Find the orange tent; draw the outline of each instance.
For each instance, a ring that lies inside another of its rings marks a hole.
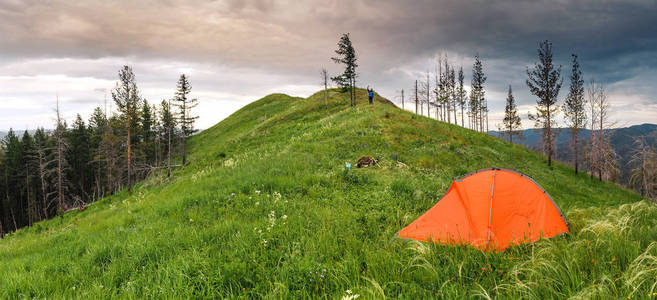
[[[481,249],[490,249],[503,250],[512,245],[534,242],[542,238],[550,238],[569,231],[569,225],[556,204],[542,188],[530,178],[513,170],[491,168],[474,172],[458,180],[453,181],[448,191],[438,203],[412,223],[398,232],[398,237],[447,244],[470,244]]]

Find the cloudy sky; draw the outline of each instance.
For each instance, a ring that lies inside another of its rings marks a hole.
[[[192,95],[200,100],[198,128],[207,128],[246,104],[270,93],[279,92],[305,97],[320,89],[319,71],[324,65],[334,74],[340,71],[330,60],[340,34],[349,31],[359,58],[360,84],[373,86],[383,96],[394,99],[402,87],[409,91],[415,79],[434,69],[437,55],[446,55],[454,65],[464,67],[468,83],[473,58],[479,52],[488,78],[486,89],[491,109],[491,128],[499,123],[508,85],[512,85],[524,119],[536,102],[525,86],[526,68],[535,62],[538,41],[547,39],[553,42],[556,62],[562,65],[566,80],[560,96],[560,103],[567,92],[571,53],[579,54],[586,81],[594,79],[605,84],[613,106],[612,117],[622,126],[657,121],[657,1],[560,0],[544,1],[383,1],[367,0],[275,1],[267,0],[201,1],[164,0],[156,1],[89,0],[81,1],[55,0],[46,1],[2,0],[0,4],[0,129],[33,129],[39,126],[52,127],[55,98],[59,96],[61,108],[69,120],[79,112],[86,118],[95,106],[102,106],[115,84],[119,68],[125,64],[133,67],[143,97],[154,103],[172,97],[178,75],[189,74],[193,87]]]

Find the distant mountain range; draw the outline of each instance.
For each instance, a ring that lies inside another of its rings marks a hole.
[[[657,124],[642,124],[628,127],[611,129],[605,131],[611,135],[611,143],[618,157],[618,163],[621,173],[621,182],[626,183],[632,166],[629,165],[634,147],[634,139],[638,137],[644,136],[650,144],[657,146]],[[556,146],[556,158],[561,161],[566,162],[571,162],[573,158],[573,154],[570,147],[571,139],[571,134],[569,128],[558,128],[555,142]],[[524,138],[520,139],[514,138],[514,143],[522,145],[530,149],[539,151],[541,147],[541,132],[535,129],[522,130]],[[589,138],[591,134],[590,130],[586,129],[580,132],[579,136],[582,141],[588,142]],[[494,136],[504,138],[499,131],[493,131],[489,133]]]

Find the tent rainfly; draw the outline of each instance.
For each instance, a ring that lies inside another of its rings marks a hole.
[[[409,225],[398,232],[397,237],[452,245],[469,244],[483,250],[496,250],[501,251],[513,245],[534,242],[542,238],[549,238],[569,232],[569,226],[557,205],[541,187],[528,176],[512,170],[496,168],[491,168],[474,172],[458,180],[453,181],[448,191],[438,203]]]

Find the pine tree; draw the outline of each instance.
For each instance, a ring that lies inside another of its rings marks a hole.
[[[35,146],[35,150],[33,160],[37,167],[40,195],[42,213],[44,218],[47,219],[50,217],[50,208],[51,204],[49,198],[51,194],[51,182],[52,166],[54,162],[51,157],[52,151],[52,147],[50,144],[50,140],[48,136],[42,128],[38,128],[34,134]]]
[[[464,87],[464,77],[463,68],[461,67],[459,68],[458,77],[458,84],[457,93],[458,105],[460,106],[461,112],[461,126],[464,127],[464,107],[466,106],[467,102],[467,96],[466,91]]]
[[[131,189],[132,181],[132,177],[133,151],[132,147],[134,138],[134,132],[135,128],[138,124],[138,116],[140,100],[139,91],[136,84],[135,77],[131,67],[125,66],[118,72],[119,79],[112,93],[112,97],[118,109],[122,114],[124,128],[126,132],[126,155],[127,185],[129,191]]]
[[[351,106],[356,106],[355,87],[357,74],[356,69],[358,66],[356,53],[351,41],[349,33],[345,33],[341,37],[338,43],[338,49],[334,51],[338,56],[331,58],[336,64],[345,64],[345,69],[342,74],[331,78],[335,83],[345,91],[350,91],[350,102]]]
[[[71,129],[66,133],[66,141],[68,145],[66,153],[66,158],[70,166],[70,174],[67,176],[74,187],[74,191],[73,195],[77,206],[84,206],[88,201],[87,191],[91,188],[89,177],[94,171],[90,169],[92,160],[92,154],[90,146],[90,134],[85,123],[78,113]]]
[[[155,115],[154,117],[155,112],[150,105],[146,99],[143,100],[141,113],[140,144],[141,151],[144,153],[145,165],[152,165],[155,160],[156,153],[155,144],[155,134],[154,127],[156,122]]]
[[[171,168],[172,136],[174,132],[176,125],[176,121],[171,110],[170,101],[162,100],[160,107],[160,114],[159,112],[161,128],[162,128],[160,135],[162,140],[166,140],[166,147],[165,151],[167,159],[167,177],[170,177],[171,173]]]
[[[198,100],[194,98],[190,99],[188,95],[191,91],[191,85],[185,74],[182,74],[179,79],[176,92],[174,98],[175,101],[179,111],[179,116],[177,121],[180,126],[182,142],[182,166],[186,165],[186,142],[187,138],[197,131],[194,127],[194,124],[198,116],[194,116],[191,111],[194,108],[198,105]]]
[[[579,160],[579,134],[581,129],[585,128],[587,116],[585,110],[586,101],[584,95],[584,82],[580,68],[577,55],[572,54],[573,62],[572,71],[570,79],[570,88],[568,96],[566,98],[563,108],[564,113],[571,132],[571,141],[573,149],[574,157],[575,174],[578,174]]]
[[[552,157],[554,156],[554,135],[552,127],[556,125],[554,119],[558,110],[557,101],[558,94],[562,84],[561,71],[561,66],[557,67],[553,64],[552,42],[546,41],[540,43],[538,50],[539,61],[532,70],[527,69],[528,78],[525,82],[529,88],[531,93],[539,98],[537,101],[536,114],[529,117],[536,122],[536,126],[543,129],[543,147],[548,157],[548,166],[551,166]]]
[[[483,69],[483,65],[480,59],[478,53],[475,57],[475,61],[473,65],[472,79],[471,84],[470,104],[473,114],[475,118],[475,129],[481,132],[485,131],[484,130],[484,113],[488,110],[485,99],[485,94],[484,85],[487,78],[484,74]]]
[[[93,112],[88,122],[90,134],[90,143],[89,147],[92,157],[92,164],[94,172],[94,194],[96,198],[101,198],[104,194],[106,183],[107,174],[104,170],[103,157],[101,150],[104,135],[108,126],[108,121],[105,112],[100,107],[96,107]]]
[[[11,127],[3,141],[5,157],[3,165],[4,177],[6,212],[5,212],[8,223],[13,225],[14,230],[17,230],[22,223],[19,216],[14,212],[20,211],[21,199],[20,191],[21,181],[20,176],[14,176],[19,173],[23,167],[21,164],[23,153],[22,145],[20,140]]]
[[[513,135],[521,135],[521,133],[517,131],[521,126],[521,120],[517,112],[517,107],[516,102],[512,93],[512,88],[509,84],[508,95],[506,101],[505,112],[505,116],[503,120],[504,127],[506,134],[509,138],[509,142],[513,144]]]
[[[20,213],[22,216],[23,223],[31,226],[34,222],[38,221],[38,212],[36,206],[36,200],[33,187],[34,183],[33,177],[34,177],[33,165],[31,159],[34,152],[34,140],[26,129],[21,139],[22,153],[22,159],[21,164],[23,167],[20,174],[17,174],[21,177],[22,185],[22,189],[23,197],[22,195],[23,202]]]
[[[107,121],[98,152],[98,161],[104,162],[107,180],[107,192],[112,193],[118,190],[120,186],[121,169],[119,165],[121,137],[117,133],[120,129],[124,128],[124,126],[119,118],[115,116],[111,116]]]

